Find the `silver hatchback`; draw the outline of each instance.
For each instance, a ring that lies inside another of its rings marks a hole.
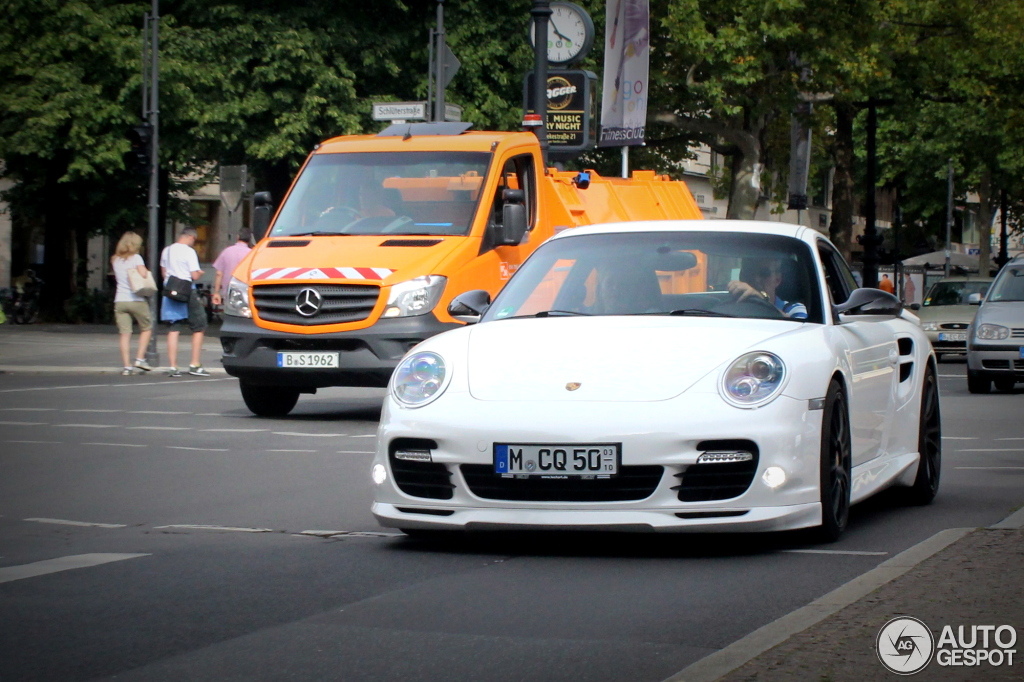
[[[968,388],[971,393],[989,393],[993,383],[999,391],[1012,391],[1016,382],[1024,382],[1024,255],[1019,255],[1005,265],[995,279],[968,330],[967,340]],[[980,299],[977,294],[973,298]]]

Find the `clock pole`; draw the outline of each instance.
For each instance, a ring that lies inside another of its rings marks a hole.
[[[536,113],[540,115],[540,125],[533,129],[538,139],[546,175],[548,164],[548,142],[546,132],[547,89],[547,50],[548,22],[551,15],[550,0],[533,0],[533,5],[531,11],[534,23],[534,49],[535,55],[534,78],[534,104]]]

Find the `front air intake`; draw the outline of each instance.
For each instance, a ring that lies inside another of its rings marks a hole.
[[[724,500],[741,496],[750,486],[758,469],[759,453],[756,443],[748,440],[722,440],[698,442],[697,450],[701,452],[696,463],[685,467],[682,472],[674,475],[680,479],[680,484],[672,487],[677,493],[679,500],[685,502],[699,502]]]

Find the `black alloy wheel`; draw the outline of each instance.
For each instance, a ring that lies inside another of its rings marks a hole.
[[[243,400],[250,411],[261,417],[279,417],[286,416],[295,406],[299,397],[299,389],[287,387],[256,385],[240,380],[240,388]]]
[[[817,534],[823,542],[834,542],[839,538],[848,525],[851,502],[851,438],[845,392],[838,382],[833,381],[830,385],[825,400],[821,438],[820,489],[822,513],[822,522]]]
[[[990,392],[992,383],[990,379],[977,372],[968,369],[967,376],[968,389],[971,394],[986,394]]]
[[[935,371],[930,365],[926,371],[922,387],[918,450],[920,454],[920,459],[917,474],[909,495],[912,502],[919,505],[929,504],[938,492],[941,470],[941,425],[938,384]]]

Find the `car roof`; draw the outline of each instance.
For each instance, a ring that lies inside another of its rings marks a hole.
[[[939,284],[949,282],[973,282],[990,283],[994,278],[990,276],[972,275],[974,276],[966,275],[961,275],[959,276],[955,276],[945,277],[934,283]]]
[[[819,233],[804,226],[779,222],[736,220],[652,220],[648,221],[637,221],[593,224],[562,231],[554,238],[562,238],[595,234],[651,232],[722,232],[766,234],[790,237],[807,241],[810,232],[815,235]]]

